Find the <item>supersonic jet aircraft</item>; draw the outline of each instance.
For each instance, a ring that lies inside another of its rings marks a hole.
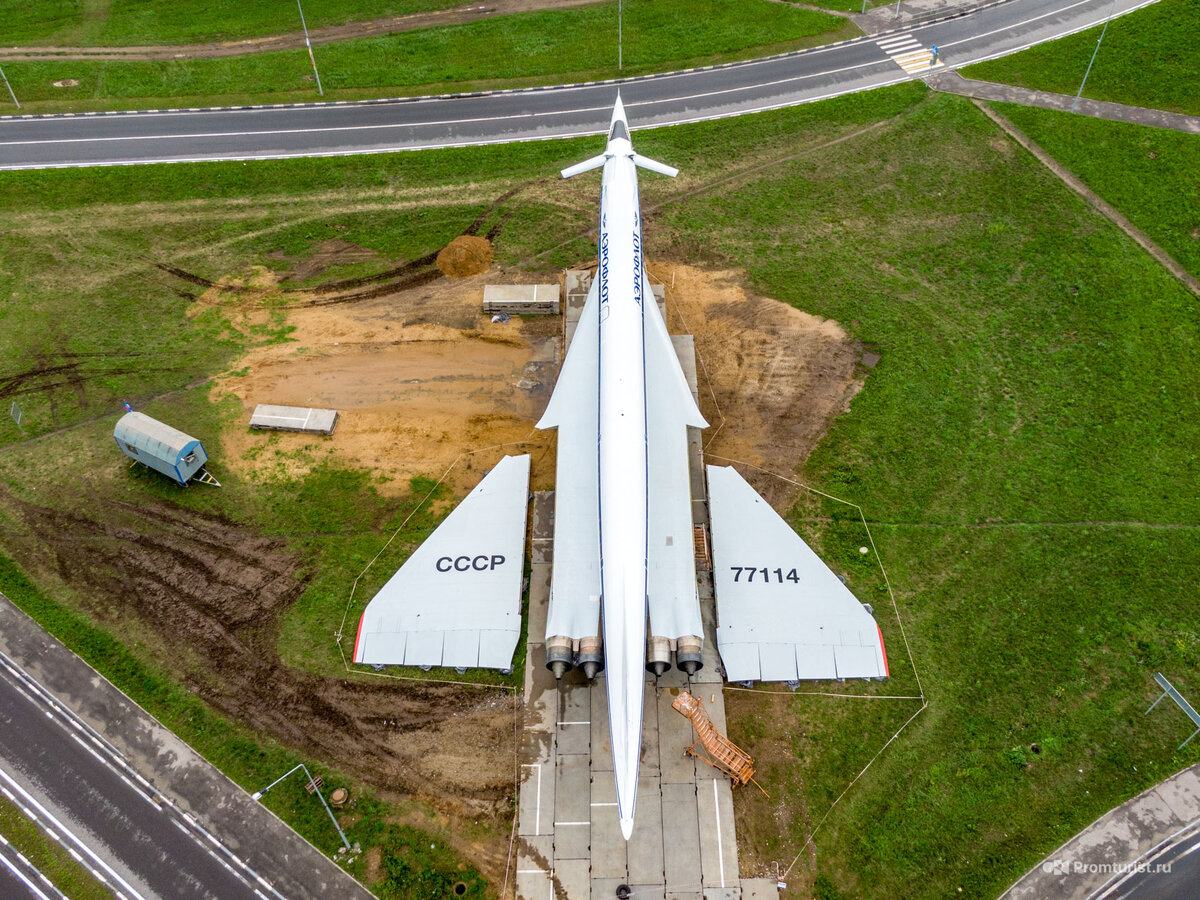
[[[545,639],[546,665],[558,679],[577,664],[590,680],[604,670],[619,818],[626,841],[633,834],[646,672],[658,677],[674,662],[690,676],[703,665],[704,632],[697,589],[687,428],[707,428],[688,384],[649,284],[643,257],[637,167],[674,177],[677,170],[634,153],[623,106],[618,94],[604,153],[562,171],[564,178],[602,167],[597,271],[551,400],[537,427],[558,429],[553,562]],[[706,468],[720,656],[729,681],[886,677],[887,665],[882,635],[872,615],[814,553],[731,467]],[[374,597],[362,616],[353,656],[356,663],[508,668],[519,636],[529,456],[505,457]]]

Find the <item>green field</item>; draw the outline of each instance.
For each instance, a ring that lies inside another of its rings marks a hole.
[[[568,9],[506,16],[482,22],[335,42],[314,49],[327,99],[402,95],[599,79],[713,63],[790,50],[851,36],[858,31],[839,17],[759,0],[677,0],[625,4],[623,69],[617,72],[616,4],[611,2]],[[170,98],[172,105],[207,105],[314,99],[316,91],[307,52],[298,50],[209,59],[146,61],[47,61],[5,63],[5,70],[22,104],[31,110],[153,107]],[[54,87],[54,81],[77,80],[77,87]]]
[[[1110,21],[1083,93],[1085,97],[1200,116],[1200,49],[1195,36],[1200,33],[1200,0],[1162,0],[1146,8]],[[1101,33],[1102,26],[1001,58],[962,69],[964,77],[1074,95],[1078,92]]]
[[[1200,277],[1200,140],[1195,135],[1008,104],[997,104],[1005,116],[1155,241],[1193,275]]]
[[[111,46],[173,44],[233,40],[301,31],[299,12],[287,3],[248,3],[229,0],[143,0],[41,0],[32,4],[18,0],[0,0],[0,45],[79,46]],[[312,0],[304,5],[305,19],[309,29],[462,5],[460,0]]]
[[[1175,754],[1187,724],[1169,711],[1143,718],[1159,670],[1193,694],[1200,647],[1193,606],[1200,561],[1199,445],[1198,304],[1194,297],[964,100],[910,84],[783,111],[637,134],[638,151],[681,167],[679,181],[645,178],[646,238],[649,258],[744,271],[747,289],[836,320],[882,359],[810,459],[794,461],[805,482],[862,505],[892,583],[929,705],[839,803],[788,880],[802,897],[818,878],[821,897],[993,897],[1045,853],[1108,808],[1200,757],[1197,747]],[[548,273],[595,252],[587,236],[523,264],[592,224],[595,175],[563,186],[556,169],[594,152],[594,139],[371,157],[1,174],[0,289],[23,302],[3,307],[3,378],[39,365],[63,365],[92,350],[114,357],[154,339],[162,371],[86,369],[84,385],[26,382],[31,443],[6,430],[0,456],[0,544],[39,581],[39,594],[8,569],[0,589],[42,597],[34,611],[106,671],[247,787],[295,754],[229,723],[174,683],[181,668],[143,624],[121,621],[122,646],[81,620],[118,632],[31,543],[22,508],[71,508],[78,491],[61,476],[66,464],[96,497],[174,503],[281,540],[308,561],[306,590],[278,621],[278,652],[301,673],[341,672],[330,636],[344,610],[350,581],[420,497],[385,498],[366,474],[327,464],[302,477],[230,478],[223,492],[179,491],[152,478],[129,478],[106,442],[121,397],[155,395],[227,368],[246,343],[288,339],[282,319],[254,334],[234,333],[219,316],[186,318],[189,301],[152,268],[160,259],[210,278],[314,251],[331,233],[405,259],[437,248],[512,187],[521,189],[486,215],[506,222],[495,247],[499,263]],[[738,814],[745,859],[789,864],[811,828],[918,704],[791,696],[785,700],[730,693],[730,734],[767,762],[761,779],[772,800],[739,793]],[[911,694],[916,686],[878,570],[858,554],[863,528],[843,507],[809,499],[790,512],[794,521],[877,612],[888,641],[892,681],[848,690]],[[232,415],[198,388],[154,400],[149,411],[214,432]],[[391,840],[403,817],[385,803],[363,828],[377,844]],[[727,160],[768,169],[692,194],[732,174]],[[426,515],[402,539],[411,547],[434,522]],[[319,821],[299,821],[328,850]]]

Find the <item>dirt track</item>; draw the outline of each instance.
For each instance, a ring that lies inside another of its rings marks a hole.
[[[41,46],[0,47],[0,60],[25,61],[57,59],[145,60],[225,57],[301,48],[305,46],[304,33],[291,33],[240,40],[194,44],[91,47]],[[503,15],[595,3],[599,0],[491,0],[485,3],[471,2],[446,9],[310,29],[309,36],[313,45],[356,38],[471,22]]]

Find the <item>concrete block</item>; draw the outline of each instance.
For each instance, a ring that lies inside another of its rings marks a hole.
[[[585,683],[568,684],[565,679],[559,685],[558,729],[556,751],[560,755],[582,754],[587,755],[590,751],[590,686]]]
[[[555,900],[553,884],[549,873],[536,870],[524,870],[518,869],[516,876],[516,888],[517,900]]]
[[[627,845],[621,832],[616,797],[615,785],[609,773],[599,773],[593,776],[591,788],[591,857],[593,878],[606,878],[628,879]],[[642,802],[639,794],[637,809],[637,820],[642,817]]]
[[[609,726],[605,679],[598,676],[591,688],[591,768],[594,773],[605,772],[612,773],[613,767],[611,741]]]
[[[525,697],[524,712],[525,730],[533,732],[554,732],[557,720],[558,698],[558,686],[553,676],[545,666],[545,647],[543,643],[530,643],[528,647],[528,652],[525,673]]]
[[[668,898],[672,892],[694,892],[699,898],[701,867],[696,793],[694,784],[671,784],[663,783],[662,788],[663,801],[662,806],[665,880]]]
[[[555,844],[554,848],[556,865],[561,859],[585,859],[589,858],[590,832],[590,775],[587,757],[579,755],[557,756],[555,771],[555,807],[554,824]]]
[[[551,741],[551,735],[526,734],[527,751],[534,761],[521,764],[521,780],[518,801],[519,805],[518,834],[525,836],[553,834],[555,787],[556,780]]]
[[[555,864],[554,877],[559,890],[556,894],[556,900],[590,900],[591,894],[591,878],[589,870],[589,863],[587,859],[580,859],[560,860],[556,859]]]
[[[643,726],[641,742],[639,777],[658,777],[660,773],[660,744],[659,707],[657,701],[658,692],[652,679],[645,682],[643,701]]]
[[[615,900],[617,887],[623,884],[629,884],[626,880],[622,879],[606,878],[592,878],[592,900]]]
[[[639,778],[637,810],[633,833],[627,849],[629,878],[631,884],[659,885],[658,896],[662,897],[665,881],[661,788],[657,778]]]
[[[702,893],[703,900],[741,900],[742,894],[740,884],[722,888],[712,888],[706,887]]]
[[[740,893],[736,839],[735,835],[731,787],[726,779],[698,782],[696,796],[698,817],[700,854],[702,878],[707,897],[710,888],[736,888]]]
[[[549,563],[535,563],[531,567],[529,592],[528,623],[528,642],[531,646],[535,644],[544,645],[548,612],[548,601],[552,569]]]
[[[631,900],[665,900],[665,888],[663,884],[639,884],[630,882],[630,887],[632,891]]]
[[[553,847],[553,836],[548,834],[539,836],[520,836],[516,842],[518,871],[535,869],[547,873],[552,869]]]

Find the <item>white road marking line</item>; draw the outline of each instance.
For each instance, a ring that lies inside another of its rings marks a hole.
[[[721,888],[725,888],[725,876],[723,862],[723,848],[721,838],[719,807],[719,801],[717,779],[712,780],[714,795],[714,816],[718,849],[718,858],[721,884]]]
[[[0,854],[0,864],[6,868],[32,892],[35,896],[41,900],[51,900],[51,898],[38,887],[35,883],[25,876],[5,854]],[[64,896],[59,892],[59,897]]]
[[[1185,857],[1193,852],[1200,849],[1200,842],[1196,842],[1198,843],[1194,844],[1181,854],[1179,858]]]
[[[576,826],[589,826],[593,823],[589,821],[576,821],[572,822],[566,821],[562,822],[556,821],[554,823],[555,827]]]

